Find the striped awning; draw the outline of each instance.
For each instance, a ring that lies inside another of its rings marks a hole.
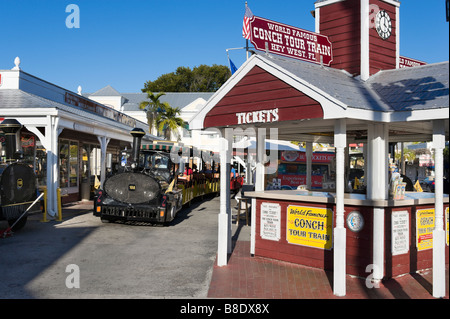
[[[153,150],[166,151],[170,152],[172,148],[175,145],[159,144],[150,144],[146,145],[142,145],[141,148],[143,150]]]

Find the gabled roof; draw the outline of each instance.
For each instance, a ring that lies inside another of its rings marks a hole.
[[[121,94],[119,92],[109,85],[108,85],[103,88],[89,95],[94,96],[121,96]]]
[[[5,89],[0,91],[0,113],[4,113],[6,109],[13,110],[16,114],[20,114],[26,116],[38,112],[42,112],[38,115],[44,116],[43,112],[51,112],[54,110],[60,110],[86,119],[95,120],[103,123],[106,125],[118,128],[124,130],[129,130],[129,126],[111,118],[106,117],[91,111],[73,105],[69,105],[51,100],[31,93],[26,92],[20,89]],[[134,119],[136,127],[147,128],[147,124]]]
[[[445,108],[449,108],[449,61],[421,66],[391,70],[381,71],[367,80],[367,85],[380,97],[382,101],[395,111],[419,110]]]
[[[415,117],[410,116],[412,111],[429,111],[426,119],[430,120],[443,118],[443,111],[449,107],[448,95],[449,91],[449,61],[418,67],[381,71],[364,82],[358,77],[353,77],[345,71],[310,63],[274,56],[253,55],[219,90],[208,102],[202,110],[189,122],[193,128],[204,128],[204,121],[216,105],[220,104],[222,99],[226,98],[233,88],[243,81],[251,84],[253,80],[247,77],[256,66],[320,103],[324,114],[323,119],[351,118],[357,120],[381,121],[390,122],[397,121],[425,120],[422,113],[415,113]],[[230,113],[229,118],[233,119],[237,116]],[[256,111],[244,109],[240,112]],[[228,125],[237,125],[231,121]]]
[[[186,106],[190,104],[199,98],[203,98],[206,102],[215,93],[205,92],[169,92],[162,96],[158,99],[162,102],[166,102],[172,107],[182,109]],[[123,104],[123,108],[124,112],[133,111],[140,111],[139,104],[143,101],[147,101],[147,93],[123,93],[121,94],[125,99],[125,103]]]

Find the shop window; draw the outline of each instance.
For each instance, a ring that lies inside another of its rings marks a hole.
[[[59,155],[60,186],[61,188],[65,188],[78,187],[78,171],[79,149],[78,142],[65,140],[60,140]]]
[[[21,149],[22,151],[22,156],[23,162],[34,166],[35,158],[35,153],[36,139],[34,135],[22,134],[20,138]]]
[[[34,166],[35,172],[37,179],[37,185],[40,186],[45,186],[46,184],[47,168],[47,157],[46,150],[43,146],[41,142],[38,140],[36,140],[36,146],[35,161]]]

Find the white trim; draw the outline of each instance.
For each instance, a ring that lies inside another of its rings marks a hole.
[[[346,230],[344,224],[344,201],[345,179],[345,150],[347,146],[347,137],[346,133],[347,127],[346,119],[337,119],[334,124],[334,142],[336,149],[336,225],[333,232],[334,247],[333,260],[333,291],[336,296],[346,296]]]
[[[350,107],[346,110],[345,117],[363,120],[381,122],[389,123],[398,122],[404,122],[423,121],[443,119],[448,118],[449,109],[448,107],[444,108],[425,110],[403,111],[391,111],[387,112],[381,111],[374,111],[355,108]],[[343,117],[342,113],[337,115],[334,117],[327,117],[327,119],[337,118],[341,118]]]
[[[320,10],[317,6],[315,9],[315,31],[316,33],[320,33]]]
[[[380,0],[394,6],[397,8],[400,6],[400,2],[392,0]]]
[[[370,66],[369,33],[370,28],[369,27],[369,0],[361,0],[360,17],[360,28],[361,32],[360,43],[360,75],[362,80],[365,81],[370,78]]]
[[[400,10],[398,5],[396,8],[396,49],[396,69],[400,68],[399,67],[400,59]]]
[[[433,231],[433,283],[433,296],[436,298],[444,298],[446,293],[445,268],[445,229],[444,225],[443,194],[443,175],[444,169],[443,165],[444,161],[443,154],[443,150],[445,147],[445,124],[444,120],[438,120],[433,122],[433,146],[435,157],[435,228]]]

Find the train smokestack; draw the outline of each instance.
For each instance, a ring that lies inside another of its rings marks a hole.
[[[6,137],[6,161],[9,162],[13,161],[15,159],[16,147],[16,134],[22,127],[21,123],[14,119],[5,119],[0,125],[0,130],[1,130],[5,133]]]
[[[134,128],[130,133],[133,137],[133,149],[132,156],[133,162],[138,163],[139,159],[139,153],[141,146],[141,140],[144,135],[145,135],[145,131],[139,128]]]

